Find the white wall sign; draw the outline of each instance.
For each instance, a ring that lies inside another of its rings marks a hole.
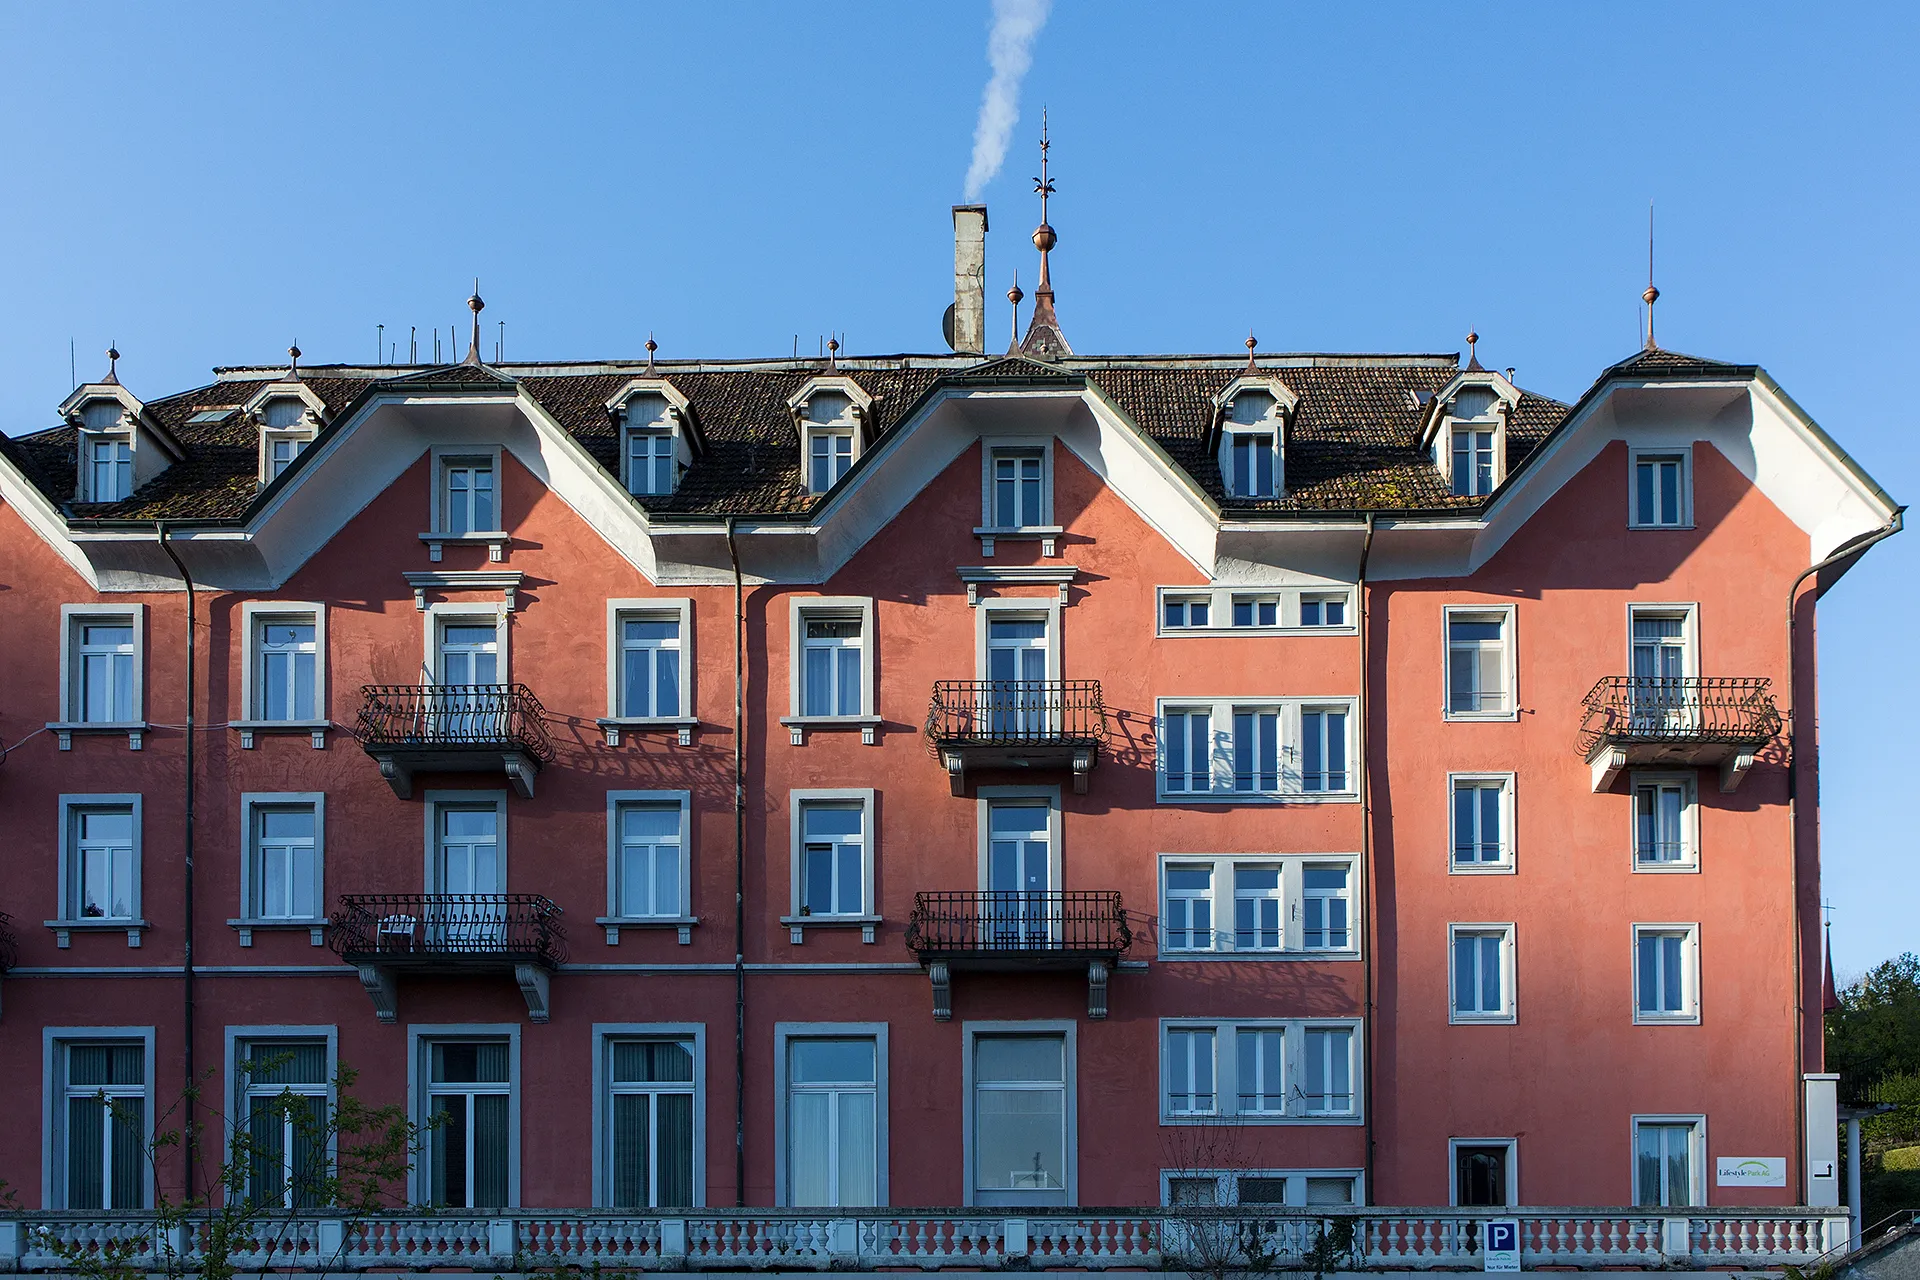
[[[1517,1272],[1521,1270],[1519,1228],[1518,1219],[1498,1219],[1485,1222],[1485,1247],[1483,1253],[1483,1269],[1488,1272]]]
[[[1724,1187],[1750,1186],[1755,1187],[1785,1187],[1787,1183],[1787,1161],[1785,1157],[1742,1157],[1720,1156],[1716,1162],[1716,1185]]]

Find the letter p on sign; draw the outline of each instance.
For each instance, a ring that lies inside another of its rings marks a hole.
[[[1521,1270],[1520,1253],[1519,1222],[1513,1219],[1489,1220],[1485,1225],[1485,1246],[1483,1252],[1483,1269],[1489,1272],[1517,1272]]]

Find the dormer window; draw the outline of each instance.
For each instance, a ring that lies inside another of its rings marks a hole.
[[[606,404],[620,426],[620,475],[627,492],[637,497],[658,497],[672,494],[700,445],[689,401],[666,379],[651,377],[631,381]]]
[[[1248,375],[1235,380],[1217,401],[1217,456],[1225,489],[1230,497],[1241,499],[1272,499],[1284,495],[1284,448],[1287,419],[1298,400],[1291,391],[1272,379]]]
[[[132,432],[125,424],[122,406],[114,401],[90,403],[81,413],[81,434],[83,467],[82,502],[118,502],[130,497],[134,489],[133,471]]]
[[[817,495],[829,491],[845,477],[863,450],[872,398],[850,378],[838,376],[813,379],[787,402],[800,435],[804,478],[809,492]]]
[[[1495,433],[1492,427],[1454,426],[1452,433],[1452,493],[1457,496],[1486,496],[1494,489],[1495,449]]]
[[[265,385],[243,407],[243,417],[257,427],[259,434],[258,477],[261,485],[270,484],[289,468],[302,451],[312,442],[325,422],[325,404],[313,390],[294,377]]]
[[[1504,482],[1506,474],[1506,428],[1511,411],[1520,395],[1502,375],[1474,367],[1459,374],[1451,384],[1429,401],[1425,440],[1430,444],[1433,460],[1454,497],[1483,498],[1492,494]]]

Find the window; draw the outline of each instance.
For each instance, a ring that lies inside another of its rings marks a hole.
[[[697,1205],[695,1182],[696,1076],[695,1046],[691,1038],[640,1038],[610,1037],[603,1039],[608,1083],[605,1181],[609,1207],[640,1209]]]
[[[791,913],[781,918],[796,945],[804,940],[804,927],[840,924],[860,925],[864,941],[872,942],[876,915],[873,896],[875,811],[875,792],[870,789],[827,789],[790,792]]]
[[[1284,1029],[1269,1027],[1240,1027],[1235,1032],[1237,1113],[1241,1115],[1283,1115],[1287,1106],[1284,1084]]]
[[[243,819],[248,836],[243,918],[250,923],[282,922],[308,924],[325,919],[322,867],[322,794],[283,795],[249,793],[242,797]]]
[[[1163,600],[1163,624],[1166,629],[1192,628],[1204,628],[1209,626],[1210,596],[1165,596]]]
[[[1353,1086],[1354,1072],[1353,1058],[1355,1031],[1350,1027],[1308,1026],[1304,1032],[1304,1064],[1305,1086],[1302,1100],[1305,1116],[1344,1116],[1356,1113],[1356,1097]]]
[[[1172,1206],[1281,1205],[1304,1206],[1336,1206],[1360,1204],[1358,1173],[1317,1170],[1181,1170],[1177,1172],[1162,1170],[1163,1203]]]
[[[1356,780],[1349,766],[1352,701],[1331,704],[1284,701],[1262,703],[1168,700],[1160,705],[1159,779],[1161,799],[1201,797],[1228,803],[1265,800],[1352,799]]]
[[[1644,1207],[1687,1208],[1703,1202],[1704,1158],[1705,1154],[1704,1119],[1696,1117],[1638,1117],[1633,1120],[1635,1204]]]
[[[110,725],[136,723],[142,719],[144,605],[127,608],[69,605],[62,607],[67,637],[63,663],[63,723]]]
[[[62,796],[61,801],[65,833],[61,923],[66,924],[88,923],[130,925],[138,921],[140,909],[140,802],[138,796]]]
[[[319,659],[316,622],[311,618],[262,616],[254,618],[257,669],[255,673],[257,699],[253,719],[265,721],[312,721],[319,717],[317,698]]]
[[[808,616],[805,620],[802,716],[851,716],[860,714],[862,697],[862,626],[859,618]]]
[[[1165,870],[1165,906],[1163,914],[1163,946],[1170,950],[1213,950],[1216,945],[1212,924],[1213,868],[1211,864],[1203,865],[1169,864]]]
[[[245,420],[257,424],[259,429],[259,479],[263,486],[278,478],[312,441],[323,417],[323,406],[310,392],[297,385],[292,389],[299,394],[270,394],[265,390],[246,405]]]
[[[510,1039],[436,1040],[426,1042],[427,1105],[425,1121],[433,1126],[425,1153],[427,1201],[442,1208],[502,1208],[515,1202],[513,1167],[517,1152],[514,1118],[513,1060],[518,1052]]]
[[[882,1120],[879,1079],[879,1045],[875,1036],[789,1036],[785,1038],[786,1182],[785,1204],[806,1207],[865,1207],[879,1205]]]
[[[1690,924],[1634,925],[1634,947],[1635,1021],[1641,1023],[1695,1023],[1699,1022],[1698,967],[1698,926]]]
[[[1161,864],[1161,912],[1159,945],[1162,958],[1201,955],[1301,958],[1316,953],[1339,953],[1337,959],[1353,958],[1359,942],[1353,926],[1357,861],[1353,857],[1224,855],[1201,859],[1191,855],[1165,855]],[[1230,928],[1215,923],[1228,920]]]
[[[1631,525],[1643,528],[1684,528],[1691,524],[1690,458],[1687,451],[1643,451],[1632,450],[1633,479]]]
[[[676,920],[687,918],[689,908],[688,857],[685,829],[688,806],[687,793],[617,792],[609,794],[609,815],[611,827],[609,915],[619,921],[635,921],[655,917]]]
[[[996,800],[989,792],[986,802],[985,857],[982,878],[989,897],[989,922],[985,925],[991,944],[1010,949],[1030,949],[1060,943],[1061,910],[1052,895],[1060,883],[1056,839],[1057,800],[1029,795]]]
[[[149,1144],[151,1133],[151,1031],[136,1039],[103,1041],[66,1039],[50,1028],[53,1153],[55,1166],[51,1179],[54,1205],[69,1210],[146,1208],[149,1195]]]
[[[1510,871],[1514,867],[1512,831],[1513,821],[1513,775],[1455,775],[1449,777],[1451,824],[1451,851],[1450,868],[1453,872]]]
[[[1336,596],[1303,596],[1301,602],[1301,627],[1342,627],[1347,625],[1347,600],[1344,595]]]
[[[86,481],[84,502],[118,502],[130,497],[133,491],[132,447],[129,438],[124,436],[103,436],[87,433],[80,437],[85,443]]]
[[[628,430],[626,437],[627,443],[626,458],[630,492],[638,496],[654,496],[672,494],[675,476],[675,452],[673,435],[669,431],[646,430]]]
[[[248,1139],[245,1171],[248,1202],[257,1207],[309,1209],[323,1206],[330,1166],[328,1114],[331,1082],[328,1043],[324,1040],[260,1039],[236,1043],[235,1068],[240,1116]]]
[[[495,950],[503,944],[506,927],[504,895],[506,888],[506,793],[487,791],[428,791],[424,808],[429,840],[427,878],[428,893],[446,896],[443,902],[434,905],[425,926],[433,945]]]
[[[1633,835],[1636,870],[1693,870],[1699,866],[1694,832],[1697,822],[1695,779],[1690,776],[1635,775],[1633,782]]]
[[[804,745],[806,729],[828,729],[858,725],[864,745],[873,745],[879,723],[875,700],[874,663],[875,615],[871,597],[794,597],[789,598],[791,713],[781,721],[789,728],[791,746]]]
[[[1165,1063],[1166,1109],[1172,1115],[1212,1115],[1216,1113],[1215,1076],[1215,1056],[1216,1034],[1212,1027],[1196,1028],[1175,1027],[1167,1030]]]
[[[969,1200],[977,1204],[1064,1205],[1072,1201],[1070,1051],[1065,1033],[1036,1034],[974,1034],[968,1047],[970,1057],[972,1130]]]
[[[1013,530],[1047,526],[1046,451],[1037,447],[996,447],[990,450],[991,495],[989,516],[991,527],[997,530]]]
[[[1481,427],[1460,426],[1452,431],[1451,491],[1456,496],[1484,496],[1491,493],[1494,487],[1495,465],[1495,431],[1491,426]]]
[[[1271,433],[1234,431],[1229,433],[1229,451],[1230,463],[1228,486],[1230,496],[1245,498],[1270,498],[1276,496],[1278,451],[1276,447],[1276,436]]]
[[[1457,1023],[1492,1022],[1511,1023],[1516,1020],[1514,990],[1514,930],[1511,924],[1491,925],[1450,925],[1452,1010],[1450,1021]]]
[[[620,654],[618,715],[623,718],[672,718],[681,715],[681,625],[677,615],[623,615],[619,620]]]
[[[849,431],[816,430],[811,433],[809,475],[809,487],[813,493],[823,493],[839,481],[850,469],[853,456],[853,433]]]
[[[1446,715],[1450,718],[1511,718],[1514,711],[1511,655],[1512,609],[1484,610],[1447,608],[1446,612],[1447,660]]]
[[[1232,598],[1231,610],[1232,626],[1237,628],[1274,627],[1279,626],[1280,612],[1280,599],[1276,596],[1253,596],[1237,595]]]
[[[279,477],[292,463],[308,441],[300,438],[287,436],[273,436],[267,438],[265,445],[267,453],[267,469],[266,478],[269,482]]]
[[[495,492],[495,467],[493,459],[451,457],[441,460],[442,527],[437,531],[456,536],[498,531],[501,527]]]
[[[1454,1167],[1452,1204],[1461,1207],[1509,1207],[1518,1204],[1516,1173],[1514,1159],[1515,1142],[1511,1139],[1452,1139],[1449,1143]]]

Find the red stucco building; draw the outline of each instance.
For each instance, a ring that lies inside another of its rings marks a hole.
[[[1898,508],[1761,369],[1646,349],[1609,368],[1570,406],[1451,355],[1082,356],[1068,349],[1047,282],[1022,349],[982,355],[978,210],[958,209],[956,355],[659,362],[223,368],[207,386],[143,400],[111,374],[72,393],[55,428],[0,441],[0,877],[14,941],[0,1024],[0,1174],[30,1209],[142,1207],[155,1192],[139,1143],[192,1077],[229,1121],[286,1087],[322,1095],[342,1062],[364,1097],[441,1115],[409,1196],[458,1207],[1265,1204],[1833,1205],[1833,1081],[1821,1075],[1814,655],[1816,598],[1898,520]],[[286,1195],[282,1168],[261,1166],[261,1194]]]

